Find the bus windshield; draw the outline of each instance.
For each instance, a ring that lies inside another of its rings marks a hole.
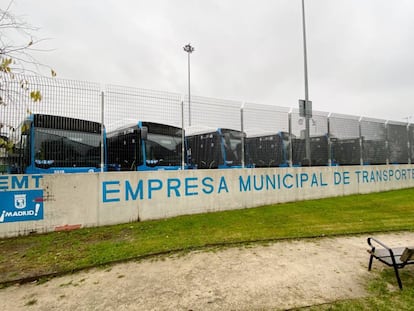
[[[90,133],[59,129],[43,128],[34,128],[34,135],[36,138],[34,144],[34,153],[35,166],[40,168],[57,167],[99,167],[100,163],[100,144],[101,138],[99,133]]]
[[[158,124],[150,124],[148,126],[148,133],[147,138],[145,141],[145,149],[147,166],[179,166],[181,163],[182,133],[180,128],[165,126]]]
[[[242,138],[241,133],[237,131],[227,130],[223,130],[224,145],[227,164],[232,165],[241,165],[241,157],[242,159],[241,150]]]

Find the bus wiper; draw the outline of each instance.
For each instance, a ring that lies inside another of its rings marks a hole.
[[[36,167],[42,168],[46,169],[52,167],[52,165],[53,165],[55,161],[53,160],[35,160],[35,163]]]
[[[146,160],[146,164],[150,167],[154,167],[161,164],[159,163],[163,161],[163,159],[157,160],[158,159],[154,159],[152,160]]]

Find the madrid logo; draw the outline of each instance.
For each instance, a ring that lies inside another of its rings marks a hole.
[[[15,195],[14,196],[14,205],[16,209],[24,209],[26,206],[26,194],[17,194]]]
[[[43,190],[28,190],[26,191],[10,191],[0,192],[0,223],[43,220]]]

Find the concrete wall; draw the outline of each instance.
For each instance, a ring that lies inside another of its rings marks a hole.
[[[352,194],[376,192],[405,188],[414,187],[414,165],[290,168],[206,170],[144,172],[121,172],[78,174],[32,175],[0,175],[0,237],[4,237],[78,228],[173,217],[179,215],[210,212],[253,207],[269,204],[347,195]]]

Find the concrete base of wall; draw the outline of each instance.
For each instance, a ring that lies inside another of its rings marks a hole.
[[[0,237],[7,237],[62,230],[165,218],[181,215],[255,207],[269,204],[375,192],[414,187],[414,165],[385,165],[373,166],[247,169],[167,171],[72,174],[38,175],[0,175]]]

